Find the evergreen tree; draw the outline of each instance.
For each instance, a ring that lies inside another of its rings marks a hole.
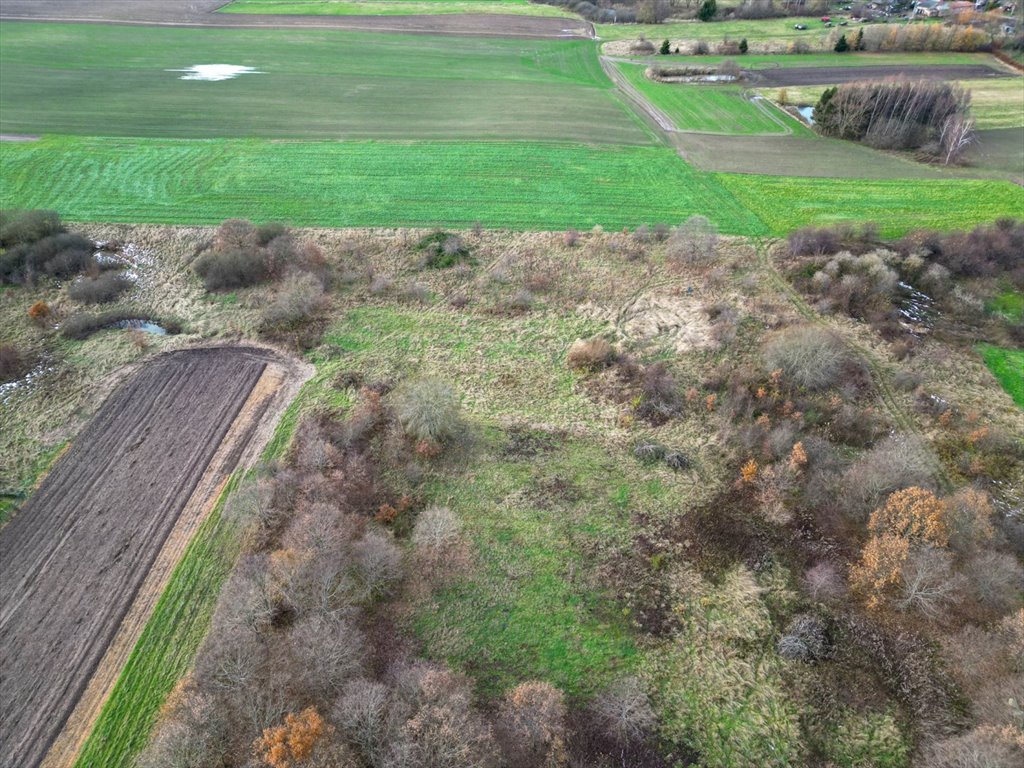
[[[842,53],[849,50],[849,45],[846,38],[845,34],[843,34],[836,43],[834,47],[834,51],[838,53]]]
[[[669,39],[665,39],[661,45],[659,51],[661,55],[667,55],[671,52],[670,43]]]
[[[746,38],[742,38],[739,44],[739,50],[741,54],[747,54],[749,46]]]
[[[703,22],[707,22],[714,18],[717,12],[717,7],[716,0],[704,0],[697,14],[699,20]]]

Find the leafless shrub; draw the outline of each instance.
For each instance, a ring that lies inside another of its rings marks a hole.
[[[593,371],[608,366],[614,361],[615,351],[611,344],[606,340],[600,337],[595,337],[587,340],[578,339],[571,344],[567,356],[567,362],[570,368]]]
[[[719,64],[717,71],[718,75],[735,79],[740,79],[742,72],[740,67],[734,60],[728,59]],[[731,52],[720,51],[724,55],[735,55],[739,52],[737,44],[735,53]]]
[[[837,385],[840,373],[848,358],[840,339],[831,332],[808,324],[786,329],[776,334],[766,345],[763,353],[768,370],[781,369],[787,378],[798,386],[813,390],[826,389]]]
[[[459,539],[461,532],[461,524],[453,512],[448,507],[430,506],[419,513],[411,538],[417,549],[440,551],[445,549]]]
[[[577,230],[570,228],[563,233],[562,239],[565,246],[571,248],[575,247],[579,243],[580,234]]]
[[[962,555],[968,554],[976,550],[986,542],[992,539],[994,532],[992,521],[993,509],[987,493],[974,488],[962,488],[945,501],[947,523],[949,530],[949,545],[951,549]]]
[[[948,552],[928,545],[923,545],[914,549],[908,556],[901,573],[901,593],[896,605],[902,610],[915,610],[929,617],[937,617],[943,609],[960,599],[963,582],[963,578],[953,573],[952,558]]]
[[[926,748],[923,763],[933,768],[1018,768],[1024,761],[1024,733],[1018,728],[1007,726],[1002,728],[983,725],[958,736],[950,737],[933,743]]]
[[[365,598],[372,599],[388,593],[401,576],[401,551],[387,535],[378,531],[370,531],[353,546],[361,584]]]
[[[787,626],[783,635],[777,643],[777,651],[783,657],[794,661],[813,662],[823,659],[828,653],[828,642],[824,624],[819,617],[812,614],[802,614],[793,618]]]
[[[0,383],[12,381],[20,377],[28,367],[26,358],[20,350],[12,344],[0,344]]]
[[[131,287],[131,281],[119,272],[111,270],[103,272],[95,278],[85,277],[80,278],[68,286],[68,296],[75,301],[86,304],[93,304],[108,303],[114,301]]]
[[[860,457],[845,473],[842,482],[841,506],[859,522],[863,522],[870,511],[876,508],[893,492],[913,486],[934,488],[934,464],[926,448],[914,437],[898,435],[883,440]]]
[[[282,283],[272,301],[264,307],[261,313],[261,327],[265,330],[282,330],[294,327],[310,319],[325,303],[325,295],[322,283],[313,275],[304,272],[291,275]]]
[[[291,628],[289,635],[290,646],[295,672],[292,676],[295,684],[300,685],[308,692],[318,691],[323,695],[336,695],[353,678],[362,672],[365,654],[364,638],[361,632],[348,621],[342,618],[332,618],[321,615],[314,615],[299,622]]]
[[[459,401],[453,388],[446,382],[433,378],[425,378],[408,384],[396,393],[395,402],[396,415],[406,434],[414,440],[442,444],[457,437],[462,430],[462,424]]]
[[[630,45],[630,52],[635,55],[650,55],[655,53],[656,49],[655,45],[652,42],[641,37]]]
[[[391,277],[386,275],[381,274],[374,276],[369,287],[370,294],[377,296],[389,292],[393,285],[393,281]]]
[[[148,745],[138,758],[137,768],[195,768],[199,766],[220,764],[227,745],[227,725],[213,698],[196,690],[187,680],[169,696],[164,709],[164,717],[155,729]]]
[[[1024,584],[1024,570],[1012,555],[989,550],[980,552],[970,560],[967,571],[969,593],[978,604],[995,614],[1000,614],[1020,603]]]
[[[642,224],[635,229],[633,233],[633,237],[636,242],[641,245],[647,245],[651,240],[651,233],[650,229],[646,224]]]
[[[509,301],[509,306],[512,310],[522,312],[527,311],[532,307],[534,300],[534,295],[525,287],[517,290]]]
[[[670,237],[666,249],[666,258],[669,263],[676,266],[706,265],[715,258],[718,240],[717,228],[704,216],[693,215],[677,228]]]
[[[658,362],[645,368],[641,374],[639,401],[635,408],[636,415],[655,425],[662,424],[680,412],[682,404],[682,394],[679,384],[664,363]]]
[[[808,569],[803,576],[803,583],[812,599],[829,601],[843,597],[847,590],[845,580],[839,568],[834,563],[823,561]]]
[[[593,706],[594,712],[603,732],[617,744],[623,746],[638,743],[644,740],[656,724],[656,717],[643,684],[636,677],[626,677],[617,681],[597,697]]]
[[[499,729],[512,765],[525,767],[565,765],[567,757],[565,751],[566,728],[565,724],[566,708],[562,692],[548,683],[539,681],[528,681],[517,686],[506,694],[498,717]]]
[[[663,242],[668,239],[670,232],[669,227],[663,223],[657,223],[653,229],[653,237],[658,242]]]
[[[366,679],[357,679],[347,684],[333,711],[333,719],[372,766],[384,766],[389,746],[395,741],[395,724],[391,715],[391,693],[386,685]]]

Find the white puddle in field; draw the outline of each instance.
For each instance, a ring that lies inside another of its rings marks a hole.
[[[264,74],[252,67],[222,64],[204,64],[196,65],[183,69],[170,69],[165,71],[186,73],[178,79],[184,80],[203,81],[209,81],[213,82],[234,79],[244,74]]]

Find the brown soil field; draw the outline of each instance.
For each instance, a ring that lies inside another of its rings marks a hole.
[[[46,0],[4,0],[0,5],[0,19],[17,20],[93,22],[192,26],[233,27],[319,27],[387,32],[536,38],[565,37],[594,37],[594,30],[590,23],[580,19],[489,14],[454,14],[391,16],[280,15],[216,14],[217,9],[227,4],[227,0]]]
[[[264,441],[270,430],[262,421],[286,370],[273,354],[253,347],[218,347],[169,353],[154,360],[117,388],[18,514],[0,532],[0,716],[0,764],[21,768],[38,767],[88,689],[89,706],[75,718],[87,726],[117,674],[177,559],[230,471],[247,455],[250,460],[257,432]],[[79,739],[76,732],[62,740],[72,745]],[[89,685],[100,668],[99,683]]]
[[[902,76],[913,79],[942,80],[956,80],[1011,77],[1011,72],[999,70],[983,65],[957,65],[953,66],[872,66],[775,68],[746,71],[750,82],[760,87],[808,85],[830,85],[861,81],[871,81]]]

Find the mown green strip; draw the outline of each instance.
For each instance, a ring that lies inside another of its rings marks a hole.
[[[988,344],[978,345],[978,350],[990,370],[1018,406],[1024,409],[1024,350],[1015,350]]]
[[[4,145],[0,206],[55,209],[71,221],[214,224],[231,217],[287,221],[296,226],[370,227],[377,226],[467,227],[478,221],[486,227],[531,230],[588,229],[596,225],[619,229],[646,223],[678,223],[694,213],[709,216],[730,234],[765,234],[762,224],[710,175],[694,171],[666,146],[626,146],[525,142],[275,142],[260,140],[175,140],[53,137],[36,142]]]
[[[716,179],[739,200],[760,217],[772,232],[781,235],[808,225],[819,226],[842,223],[875,222],[884,236],[898,236],[915,229],[949,230],[969,228],[1004,217],[1019,217],[1024,207],[1024,189],[1007,181],[953,180],[888,180],[779,177],[741,174],[718,174]]]
[[[165,698],[188,669],[209,625],[222,584],[230,571],[239,550],[238,528],[221,521],[225,500],[240,480],[237,474],[230,479],[214,508],[189,544],[143,631],[75,764],[76,768],[117,768],[131,764],[131,760],[145,745]]]

